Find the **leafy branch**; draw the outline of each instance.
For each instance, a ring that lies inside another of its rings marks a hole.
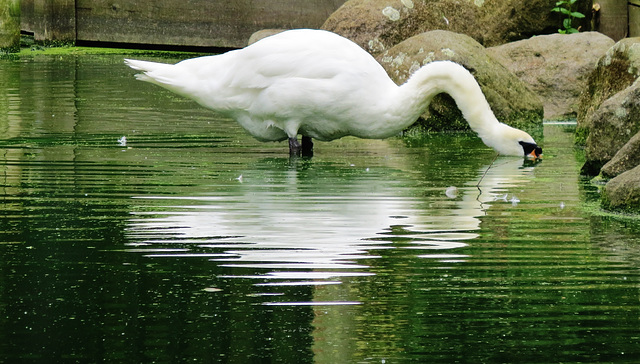
[[[586,16],[580,12],[576,11],[572,11],[572,7],[578,0],[561,0],[556,2],[556,6],[550,11],[559,13],[565,15],[566,17],[563,21],[563,25],[564,29],[558,29],[558,33],[565,34],[578,33],[578,29],[574,28],[572,24],[573,19],[579,18],[583,18]]]

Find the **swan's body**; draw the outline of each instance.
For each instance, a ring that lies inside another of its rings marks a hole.
[[[444,92],[452,96],[471,127],[485,143],[503,155],[525,156],[524,144],[540,151],[530,134],[498,122],[473,76],[461,66],[452,62],[434,62],[421,67],[403,86],[397,86],[374,58],[350,40],[327,31],[303,29],[287,31],[263,39],[245,48],[218,55],[188,59],[174,65],[134,60],[125,60],[129,66],[144,73],[137,75],[138,79],[150,82],[192,99],[204,106],[233,118],[254,137],[262,141],[277,141],[289,139],[292,153],[298,152],[297,134],[302,134],[304,143],[312,138],[327,141],[350,135],[362,138],[381,139],[396,135],[416,121],[435,95]]]

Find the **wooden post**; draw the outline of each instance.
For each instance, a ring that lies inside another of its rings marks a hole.
[[[31,0],[33,12],[30,25],[34,34],[35,40],[46,42],[58,41],[67,42],[75,42],[76,38],[76,17],[75,0]]]
[[[628,35],[628,6],[627,1],[619,0],[599,0],[597,1],[600,5],[600,21],[599,28],[596,30],[608,36],[617,42]]]
[[[640,0],[629,0],[629,32],[628,37],[640,37]]]
[[[332,12],[345,2],[344,0],[109,0],[76,0],[77,15],[77,37],[78,41],[147,44],[168,46],[223,47],[237,48],[246,46],[249,37],[256,31],[264,29],[318,28]]]
[[[20,40],[20,0],[0,0],[0,51],[9,52],[14,52],[19,50]]]

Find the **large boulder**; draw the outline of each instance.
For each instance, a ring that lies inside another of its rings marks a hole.
[[[640,129],[640,83],[636,82],[633,86],[627,88],[603,102],[592,116],[589,122],[591,127],[586,142],[585,154],[586,162],[582,169],[583,173],[587,175],[597,175],[604,164],[611,160],[614,156]]]
[[[542,124],[543,106],[538,96],[512,73],[488,55],[484,47],[468,36],[447,31],[437,30],[416,35],[404,41],[383,53],[378,59],[392,79],[398,84],[404,83],[410,75],[426,63],[438,60],[450,60],[460,64],[472,72],[479,84],[497,118],[503,122],[521,128],[531,127],[532,124]],[[419,123],[422,128],[429,130],[467,130],[468,125],[452,99],[445,93],[434,98]]]
[[[640,165],[640,132],[634,135],[613,157],[613,158],[602,167],[601,174],[604,178],[613,178],[628,170],[632,169],[639,165]]]
[[[586,86],[588,77],[594,70],[597,62],[615,43],[612,39],[600,33],[594,32],[582,32],[584,33],[542,35],[486,49],[490,55],[501,63],[528,85],[542,99],[544,106],[544,118],[548,120],[562,120],[576,117],[580,95]]]
[[[287,30],[288,29],[263,29],[255,32],[251,35],[246,45],[250,45],[260,40],[270,36],[275,35]]]
[[[627,38],[615,44],[598,62],[596,68],[589,78],[587,87],[581,96],[578,114],[578,126],[577,133],[579,142],[585,145],[585,154],[586,160],[581,173],[588,175],[597,175],[603,165],[609,161],[640,129],[640,84],[636,81],[640,75],[640,38]]]
[[[603,190],[601,203],[604,208],[610,210],[615,210],[631,212],[640,212],[640,166],[636,166],[636,167],[621,174],[608,182]]]
[[[330,16],[321,28],[329,30],[353,40],[372,54],[377,55],[408,38],[426,31],[440,29],[466,34],[485,46],[492,46],[527,38],[537,34],[555,33],[562,23],[562,17],[558,14],[550,11],[555,5],[556,0],[532,0],[525,2],[518,0],[496,0],[492,1],[478,0],[469,1],[451,0],[349,0]],[[580,2],[576,9],[586,14],[590,11],[590,2]],[[584,18],[579,25],[577,21],[574,26],[588,27],[588,21]]]
[[[578,130],[581,143],[584,143],[589,132],[592,127],[593,116],[604,102],[617,93],[632,85],[635,80],[640,76],[640,37],[634,38],[626,38],[618,42],[605,53],[598,61],[595,69],[588,78],[587,85],[580,98],[577,116]]]

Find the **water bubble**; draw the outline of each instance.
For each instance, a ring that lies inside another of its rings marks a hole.
[[[458,190],[455,186],[451,186],[446,189],[445,194],[448,198],[456,198],[458,194]]]

